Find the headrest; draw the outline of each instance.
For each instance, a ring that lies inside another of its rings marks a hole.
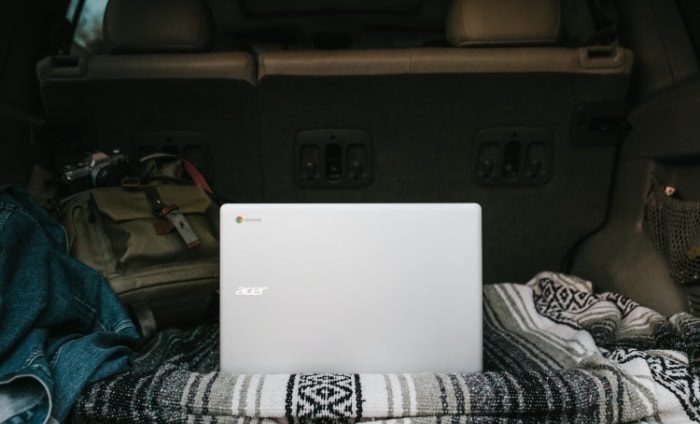
[[[558,41],[561,31],[561,13],[559,0],[453,0],[448,17],[446,35],[449,42],[456,46],[462,46],[536,44],[552,44]]]
[[[103,25],[103,38],[109,53],[171,52],[199,52],[209,50],[213,44],[214,34],[214,24],[211,12],[204,0],[110,0],[106,8]]]

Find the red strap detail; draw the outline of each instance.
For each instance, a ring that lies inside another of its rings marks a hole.
[[[200,187],[209,193],[213,193],[212,189],[211,189],[203,175],[199,171],[189,160],[183,158],[182,160],[185,171],[188,173],[196,185]]]

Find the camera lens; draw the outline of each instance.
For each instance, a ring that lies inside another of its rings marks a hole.
[[[94,168],[92,173],[93,185],[97,187],[102,186],[117,186],[121,184],[121,182],[127,175],[123,162],[116,164],[109,164],[99,165]]]

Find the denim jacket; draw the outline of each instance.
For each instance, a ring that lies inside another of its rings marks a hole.
[[[89,384],[129,368],[133,353],[130,347],[138,340],[138,333],[108,284],[100,274],[68,256],[65,231],[22,187],[9,185],[0,185],[0,423],[36,423],[61,422],[65,419],[78,395]]]

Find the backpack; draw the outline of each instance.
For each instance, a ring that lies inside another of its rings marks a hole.
[[[202,187],[192,184],[161,183],[141,184],[137,182],[120,186],[95,187],[67,196],[60,201],[58,208],[59,219],[68,233],[70,255],[103,274],[139,326],[143,336],[148,339],[156,330],[167,327],[193,325],[218,315],[219,256],[219,239],[218,205]]]

